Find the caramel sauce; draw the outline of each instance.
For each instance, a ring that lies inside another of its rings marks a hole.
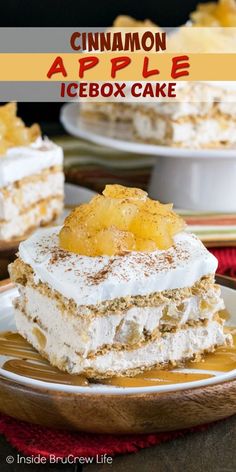
[[[224,319],[222,320],[226,321],[230,319],[230,314],[228,310],[226,309],[222,309],[224,310],[220,310],[218,313],[221,319]]]
[[[209,374],[203,374],[179,372],[164,370],[152,369],[148,371],[138,375],[134,377],[114,377],[110,379],[103,381],[104,384],[122,387],[137,387],[158,386],[171,384],[175,384],[185,382],[190,382],[209,378],[214,376]]]
[[[219,347],[212,353],[207,354],[200,362],[190,362],[186,364],[187,368],[218,371],[227,372],[236,369],[236,328],[227,328],[226,326],[225,331],[227,332],[231,332],[233,339],[233,346],[225,346]]]
[[[12,359],[8,360],[4,363],[2,368],[13,373],[38,380],[61,384],[85,386],[89,384],[88,380],[84,376],[70,375],[50,365],[48,361],[42,358],[40,354],[22,337],[18,333],[8,332],[0,333],[0,355],[12,357]]]
[[[116,377],[103,381],[103,383],[110,385],[122,387],[139,387],[156,386],[196,381],[214,377],[214,373],[190,373],[182,371],[152,369],[134,377]],[[233,337],[233,346],[225,346],[217,348],[214,353],[206,354],[202,360],[198,362],[190,361],[185,364],[185,368],[204,371],[216,371],[227,372],[236,369],[236,328],[225,327],[225,331],[231,333]]]
[[[50,365],[48,361],[42,358],[40,354],[22,337],[18,333],[8,332],[4,332],[0,334],[0,355],[11,357],[11,359],[5,361],[2,368],[13,373],[38,380],[62,384],[82,386],[88,386],[89,382],[85,377],[77,375],[72,375],[65,373]],[[195,372],[193,373],[182,371],[152,369],[134,377],[116,377],[100,381],[104,384],[122,387],[139,387],[156,386],[196,381],[213,377],[214,373]],[[218,347],[214,353],[207,354],[200,362],[196,362],[190,361],[184,366],[189,369],[227,372],[236,369],[236,328],[232,328],[226,327],[225,330],[233,335],[233,346],[228,346]]]

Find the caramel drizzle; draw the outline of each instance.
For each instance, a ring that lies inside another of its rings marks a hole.
[[[222,309],[224,310],[220,310],[219,313],[220,318],[224,320],[225,321],[229,320],[230,318],[230,314],[228,310],[226,309]]]
[[[42,358],[40,354],[23,338],[18,333],[8,332],[0,333],[0,355],[12,357],[12,359],[5,361],[2,368],[10,372],[38,380],[62,384],[80,386],[88,386],[90,381],[83,376],[65,373],[50,365],[48,361]],[[169,370],[152,369],[134,377],[115,377],[101,381],[102,384],[124,387],[139,387],[156,386],[174,384],[185,382],[190,382],[214,377],[214,373],[191,373],[182,371],[180,372]],[[232,333],[234,342],[233,346],[225,346],[217,348],[215,352],[207,355],[199,362],[189,362],[185,365],[188,369],[227,372],[236,369],[236,328],[225,328],[227,331]]]
[[[206,379],[214,376],[209,374],[177,372],[165,370],[152,369],[134,377],[114,377],[110,379],[103,381],[104,384],[122,387],[138,387],[157,386],[173,384],[176,384],[184,382],[190,382],[198,380]]]
[[[85,377],[77,375],[70,375],[61,371],[55,367],[51,366],[47,360],[43,359],[39,353],[22,337],[18,333],[8,332],[0,333],[0,355],[14,357],[3,364],[2,368],[13,373],[38,380],[56,383],[71,385],[87,386],[89,383]]]

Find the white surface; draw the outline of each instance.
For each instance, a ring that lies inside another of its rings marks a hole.
[[[26,147],[13,147],[8,149],[6,155],[0,157],[0,187],[4,187],[15,181],[27,176],[35,174],[46,168],[53,166],[62,166],[63,162],[63,152],[62,148],[46,138],[39,138],[33,143]]]
[[[79,305],[94,305],[100,302],[126,296],[145,295],[155,292],[191,286],[203,276],[215,273],[217,266],[217,260],[204,246],[196,236],[184,232],[175,235],[175,245],[167,250],[158,250],[148,253],[130,252],[122,256],[105,256],[93,257],[83,256],[66,251],[67,257],[60,258],[60,253],[56,263],[51,263],[52,257],[59,250],[58,234],[60,227],[40,230],[35,233],[29,238],[21,243],[19,247],[19,255],[22,260],[33,268],[35,275],[35,283],[40,280],[44,282],[67,298],[72,299]],[[105,276],[98,275],[105,272]]]
[[[236,150],[234,160],[226,156],[221,159],[212,160],[211,157],[202,159],[191,159],[182,158],[174,159],[167,157],[157,157],[155,165],[153,169],[149,186],[149,196],[154,199],[157,199],[163,202],[174,202],[175,207],[194,211],[232,213],[236,212]]]
[[[104,385],[93,385],[89,387],[72,386],[68,385],[53,384],[48,382],[39,381],[15,374],[6,371],[0,367],[0,374],[4,377],[9,378],[17,382],[33,386],[39,386],[42,388],[67,392],[65,391],[81,394],[87,393],[98,394],[139,394],[147,392],[163,392],[179,390],[210,385],[236,378],[236,369],[226,373],[224,372],[215,372],[215,377],[208,379],[185,383],[169,385],[145,387],[126,388],[112,387]],[[16,297],[17,293],[17,289],[12,289],[0,294],[0,331],[15,330],[15,326],[12,303],[12,299]],[[222,286],[222,293],[225,301],[226,307],[231,314],[230,324],[236,327],[236,292],[233,290]],[[0,366],[4,363],[6,359],[4,356],[0,356]],[[188,369],[188,372],[194,371],[194,369]]]
[[[64,187],[65,195],[65,205],[71,206],[75,206],[80,204],[89,202],[96,194],[95,192],[86,188],[76,185],[68,183],[65,183],[65,189]]]

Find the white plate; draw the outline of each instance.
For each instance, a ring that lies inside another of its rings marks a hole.
[[[135,141],[133,135],[131,127],[127,124],[119,123],[111,124],[105,121],[95,122],[83,120],[80,116],[80,106],[78,102],[66,104],[62,107],[60,115],[60,120],[67,132],[73,136],[81,138],[105,146],[118,150],[132,153],[156,156],[165,156],[173,158],[184,158],[191,159],[212,158],[210,159],[221,158],[236,159],[236,147],[215,149],[197,149],[181,148],[166,146],[148,144]]]
[[[80,205],[80,204],[89,202],[96,194],[95,192],[84,187],[68,183],[65,183],[65,205],[72,206]]]
[[[15,374],[5,370],[1,367],[7,358],[3,356],[0,356],[0,376],[7,378],[19,383],[59,391],[78,393],[107,394],[113,394],[122,395],[120,394],[150,393],[167,392],[211,385],[236,378],[236,369],[226,373],[224,372],[214,372],[215,377],[212,377],[208,379],[184,383],[160,386],[140,387],[133,387],[125,388],[110,386],[99,384],[86,387],[67,385],[57,384],[36,380]],[[0,332],[8,331],[9,330],[16,331],[14,320],[14,315],[12,303],[13,298],[17,296],[17,289],[11,288],[0,294]],[[226,287],[222,287],[222,293],[225,301],[226,307],[231,314],[230,325],[236,326],[236,291]],[[187,372],[195,372],[194,369],[188,369]],[[208,372],[210,371],[198,370],[198,373],[203,372]]]

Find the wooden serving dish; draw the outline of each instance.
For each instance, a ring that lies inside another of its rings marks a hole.
[[[13,382],[7,379],[0,378],[0,404],[1,412],[22,420],[50,427],[78,430],[91,432],[117,434],[140,433],[148,433],[162,431],[167,431],[191,427],[225,418],[236,413],[236,380],[206,387],[165,393],[148,393],[136,395],[113,395],[77,394],[41,389]]]

